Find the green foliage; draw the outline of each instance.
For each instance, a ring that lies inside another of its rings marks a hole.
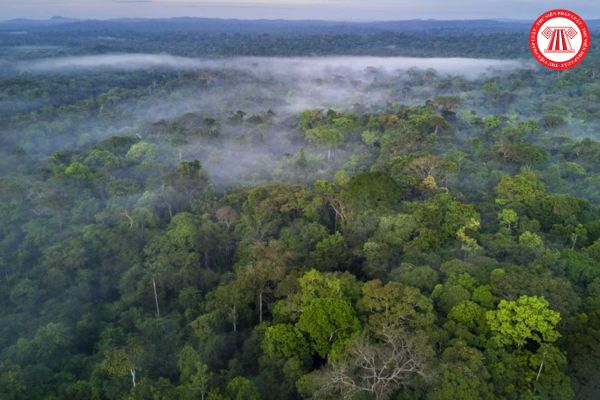
[[[493,386],[489,383],[490,375],[486,368],[484,361],[484,355],[476,349],[468,346],[463,341],[456,341],[446,348],[442,355],[442,363],[441,367],[442,371],[441,381],[427,398],[432,400],[455,399],[467,400],[494,399]]]
[[[404,265],[396,269],[392,270],[390,274],[393,280],[397,280],[405,284],[419,289],[423,291],[431,292],[435,286],[439,281],[439,273],[434,269],[428,266],[420,266],[416,267],[411,265]]]
[[[532,296],[521,296],[518,300],[514,301],[501,300],[496,311],[487,311],[486,317],[493,335],[493,339],[499,344],[504,345],[514,345],[521,347],[525,345],[528,339],[540,343],[550,343],[556,341],[560,336],[555,327],[560,320],[560,314],[548,308],[548,303],[544,298]]]
[[[227,399],[232,400],[259,400],[260,398],[259,394],[253,382],[247,378],[238,376],[232,379],[227,385]]]
[[[264,340],[262,344],[264,351],[269,355],[274,357],[289,358],[296,357],[301,358],[310,352],[309,346],[305,338],[299,330],[294,326],[290,324],[277,324],[266,329]]]
[[[518,215],[514,210],[507,208],[504,209],[503,208],[499,214],[498,213],[498,218],[501,224],[506,227],[509,231],[514,227],[518,220]]]
[[[534,173],[530,172],[525,172],[513,177],[504,176],[495,189],[499,196],[497,201],[501,204],[514,205],[523,205],[528,206],[537,200],[539,200],[544,193],[544,185],[538,179]]]
[[[299,330],[307,334],[312,347],[321,357],[325,358],[329,355],[335,356],[338,352],[342,351],[346,343],[352,336],[352,335],[360,330],[361,326],[355,312],[350,303],[344,300],[332,298],[317,298],[309,303],[304,309],[298,321],[297,326]]]
[[[329,273],[325,274],[315,270],[311,270],[298,279],[299,286],[301,291],[301,300],[303,304],[308,304],[315,299],[324,298],[330,298],[347,300],[353,303],[357,300],[360,294],[360,286],[356,279],[353,275],[347,273],[339,274],[333,274]]]
[[[395,282],[390,282],[384,285],[378,279],[364,284],[362,288],[362,297],[358,304],[358,308],[362,314],[366,316],[369,328],[376,332],[382,332],[391,327],[409,330],[424,329],[434,322],[433,307],[431,300],[424,296],[415,288],[407,287]]]
[[[199,355],[190,345],[186,345],[179,353],[177,362],[180,373],[180,390],[183,399],[190,399],[205,398],[208,391],[208,384],[211,377],[210,371],[207,365],[203,363]]]
[[[535,68],[509,68],[501,73],[463,76],[418,69],[389,73],[375,66],[348,74],[337,68],[292,82],[296,67],[287,74],[268,74],[260,59],[248,69],[227,68],[145,69],[44,72],[20,69],[33,59],[81,54],[174,52],[186,56],[279,54],[289,56],[329,54],[486,57],[493,58],[527,56],[518,22],[497,25],[478,22],[475,30],[450,22],[419,22],[420,32],[391,24],[271,26],[220,21],[217,35],[205,20],[201,33],[190,34],[185,20],[171,33],[161,27],[112,34],[114,24],[146,24],[142,22],[93,23],[93,33],[79,23],[50,27],[40,24],[23,35],[3,35],[0,110],[0,399],[285,399],[308,398],[401,399],[600,399],[598,360],[600,356],[600,144],[597,140],[600,64],[593,47],[584,63],[560,74],[546,74]],[[297,105],[311,102],[336,104],[340,108],[291,111]],[[311,64],[309,76],[323,60],[293,61]]]
[[[157,159],[158,155],[158,150],[157,146],[151,143],[145,142],[140,142],[131,146],[129,150],[126,155],[127,159],[138,162],[143,166],[149,166],[153,164]]]
[[[544,243],[541,237],[537,234],[527,231],[519,236],[519,243],[536,252],[541,252],[544,248]]]

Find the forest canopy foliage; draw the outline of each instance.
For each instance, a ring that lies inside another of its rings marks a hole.
[[[388,69],[380,65],[348,70],[326,58],[301,59],[292,71],[272,72],[262,64],[221,69],[148,67],[124,70],[2,72],[0,96],[0,398],[5,399],[424,399],[591,399],[600,397],[600,141],[600,65],[594,51],[573,71],[550,72],[521,61],[504,68],[446,72],[420,68]],[[28,62],[45,58],[89,54],[197,51],[187,56],[241,55],[380,54],[383,47],[403,55],[499,57],[516,46],[514,39],[524,37],[520,30],[488,30],[496,48],[483,48],[472,31],[457,28],[421,35],[428,46],[404,39],[414,31],[289,33],[126,32],[102,26],[78,37],[66,28],[31,28],[30,35],[14,35],[2,28],[2,62]],[[307,69],[313,62],[326,67]]]

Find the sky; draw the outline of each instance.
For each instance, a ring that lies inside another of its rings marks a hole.
[[[575,12],[585,19],[600,18],[600,0],[573,0],[560,2],[548,0],[401,0],[199,0],[0,0],[0,20],[16,18],[28,18],[43,19],[55,16],[91,19],[102,19],[126,17],[133,18],[180,17],[184,16],[195,17],[254,19],[312,19],[358,21],[424,19],[479,19],[483,18],[532,20],[545,11],[555,8],[566,8]]]

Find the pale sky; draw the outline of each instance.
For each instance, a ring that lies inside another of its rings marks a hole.
[[[67,17],[100,19],[126,17],[134,18],[179,17],[183,16],[252,19],[305,19],[346,20],[350,21],[365,20],[445,19],[505,18],[531,20],[545,11],[555,8],[567,8],[577,13],[585,19],[600,18],[600,1],[596,0],[545,1],[539,0],[340,0],[139,0],[0,0],[0,20],[16,18],[35,18],[42,19],[57,15]]]

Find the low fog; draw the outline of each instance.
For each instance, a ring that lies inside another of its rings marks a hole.
[[[387,73],[414,68],[421,69],[434,69],[442,74],[459,74],[468,78],[474,78],[486,72],[509,69],[523,66],[524,62],[517,60],[505,60],[462,58],[373,57],[354,56],[338,57],[241,57],[221,59],[204,59],[172,56],[167,54],[105,54],[99,55],[48,58],[19,63],[17,69],[21,71],[70,73],[83,70],[106,69],[130,71],[139,69],[160,68],[178,70],[208,69],[217,70],[241,70],[264,74],[272,74],[276,76],[296,76],[304,78],[311,78],[323,72],[350,73],[361,73],[371,67]]]
[[[187,73],[187,81],[163,87],[150,80],[142,95],[127,96],[119,94],[101,108],[96,116],[83,119],[71,118],[68,112],[58,112],[49,123],[57,128],[48,135],[46,129],[44,138],[30,137],[26,151],[31,154],[39,154],[87,145],[114,135],[148,135],[155,123],[169,123],[187,113],[217,120],[220,126],[219,138],[194,137],[176,146],[164,145],[165,158],[173,161],[199,159],[217,183],[232,184],[261,176],[265,180],[276,179],[276,171],[264,171],[265,166],[276,160],[283,166],[307,144],[298,139],[302,136],[289,124],[302,110],[318,108],[346,111],[379,111],[395,104],[420,104],[439,93],[431,84],[421,83],[415,88],[415,79],[425,71],[435,71],[436,79],[477,80],[531,66],[519,60],[504,60],[457,58],[363,57],[243,57],[216,59],[204,59],[177,57],[165,54],[106,54],[71,57],[55,57],[17,62],[13,67],[15,75],[64,79],[81,79],[87,83],[99,79],[109,79],[117,74],[159,73],[176,79]],[[241,110],[248,117],[274,112],[274,116],[269,123],[257,126],[231,123],[230,116]],[[307,148],[307,157],[323,156],[317,149]],[[341,163],[348,157],[341,148],[335,161]],[[336,165],[327,165],[328,171],[316,171],[317,176],[326,176]],[[9,132],[17,138],[20,132]]]

